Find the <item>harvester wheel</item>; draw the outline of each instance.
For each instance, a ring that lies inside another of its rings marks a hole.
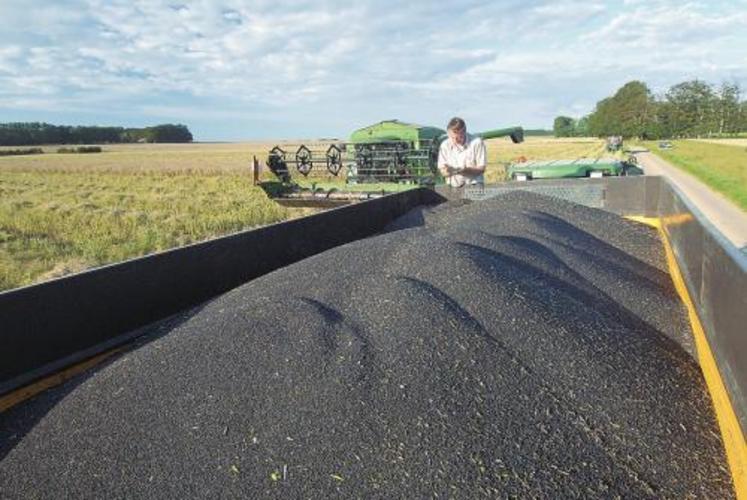
[[[341,160],[342,156],[341,151],[339,147],[333,144],[327,149],[326,156],[327,170],[336,177],[338,175],[342,167],[342,162]]]
[[[301,145],[298,149],[296,153],[297,168],[300,173],[305,176],[308,176],[313,167],[312,154],[310,150],[304,145]]]

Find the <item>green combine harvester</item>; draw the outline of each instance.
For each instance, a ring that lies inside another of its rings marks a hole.
[[[258,183],[270,196],[287,205],[333,205],[377,196],[419,186],[433,186],[444,182],[437,169],[438,152],[441,144],[447,137],[446,131],[440,128],[407,123],[396,120],[386,120],[354,131],[347,142],[275,146],[269,152],[266,163],[271,172],[277,177],[277,181]],[[524,140],[522,127],[509,127],[474,134],[485,139],[508,137],[516,144]],[[320,172],[328,181],[313,182],[314,177],[319,178]],[[340,178],[338,182],[328,182],[330,176]]]

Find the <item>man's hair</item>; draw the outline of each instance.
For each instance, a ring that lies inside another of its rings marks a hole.
[[[459,131],[466,130],[466,126],[465,122],[462,118],[456,117],[452,117],[448,123],[447,128],[449,130]]]

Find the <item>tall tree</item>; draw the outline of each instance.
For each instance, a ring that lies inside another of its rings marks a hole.
[[[574,136],[581,137],[585,137],[589,135],[589,116],[585,116],[577,120],[575,125]]]
[[[599,136],[618,135],[626,137],[648,137],[652,135],[654,127],[656,111],[656,105],[654,97],[645,83],[638,81],[631,81],[622,86],[613,96],[602,100],[598,102],[594,111],[589,117],[588,127],[591,134]]]
[[[621,135],[625,137],[644,137],[647,131],[650,127],[650,123],[653,116],[653,95],[645,83],[638,81],[632,81],[627,83],[616,92],[612,99],[613,103],[613,111],[615,114],[615,119],[618,129],[614,135]]]
[[[597,102],[594,110],[588,117],[587,134],[597,136],[622,135],[626,137],[635,136],[648,139],[682,137],[691,137],[715,134],[729,134],[747,130],[747,104],[742,100],[742,92],[739,84],[724,82],[716,92],[710,84],[696,79],[673,85],[663,96],[655,97],[644,82],[636,81],[628,82],[611,96]]]
[[[711,86],[707,83],[696,79],[675,85],[666,93],[666,99],[672,107],[673,129],[673,135],[678,137],[699,136],[707,135],[716,131],[718,127],[716,121],[717,97]]]
[[[609,97],[597,102],[594,110],[589,116],[588,122],[589,134],[596,136],[603,136],[616,135],[615,114],[613,107],[613,99]]]
[[[734,82],[733,83],[723,82],[720,88],[718,96],[717,113],[718,134],[732,134],[740,131],[740,105],[741,89],[738,83]]]
[[[553,126],[554,135],[557,137],[570,137],[574,135],[575,129],[575,122],[573,118],[565,116],[559,116],[555,118]]]

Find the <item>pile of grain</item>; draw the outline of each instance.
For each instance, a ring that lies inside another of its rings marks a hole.
[[[0,416],[0,496],[18,497],[266,497],[291,498],[528,496],[727,497],[733,495],[718,432],[698,366],[686,350],[691,348],[685,314],[665,270],[662,247],[654,231],[607,213],[542,196],[516,192],[496,200],[413,212],[392,225],[390,232],[334,249],[260,278],[159,326],[135,348],[101,368]]]

